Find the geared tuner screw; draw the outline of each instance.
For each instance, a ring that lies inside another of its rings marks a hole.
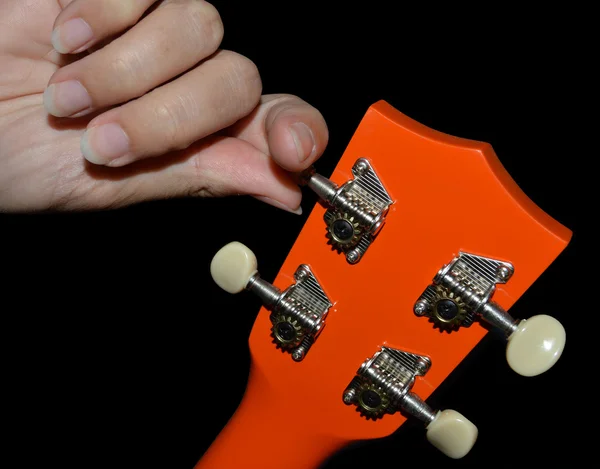
[[[440,318],[447,321],[453,320],[457,317],[459,309],[456,302],[447,299],[443,299],[436,304],[436,311]]]
[[[340,243],[346,243],[350,242],[354,238],[357,233],[355,233],[355,229],[357,226],[357,224],[353,224],[350,220],[342,218],[338,218],[332,223],[331,228],[331,233],[336,240]]]
[[[257,269],[257,259],[253,252],[242,243],[232,242],[220,249],[214,256],[210,266],[212,278],[219,287],[232,294],[236,294],[244,290],[250,290],[261,299],[266,309],[271,312],[270,319],[272,324],[271,333],[277,347],[290,353],[294,361],[302,361],[324,327],[326,317],[332,304],[308,265],[300,265],[294,274],[295,283],[283,291],[261,278]]]
[[[315,172],[313,167],[303,174],[303,183],[312,189],[328,207],[324,217],[326,225],[328,242],[337,251],[345,254],[347,261],[351,264],[358,263],[383,226],[390,206],[393,202],[384,186],[367,159],[361,158],[356,161],[352,169],[354,178],[340,186]]]
[[[392,414],[398,411],[418,419],[425,424],[427,438],[430,443],[448,456],[456,459],[464,457],[474,445],[478,435],[477,427],[462,415],[454,410],[435,411],[415,394],[411,390],[417,376],[425,376],[431,365],[431,360],[427,357],[383,346],[377,353],[363,363],[343,394],[343,402],[347,405],[355,405],[362,416],[368,419],[377,420],[387,414]]]
[[[275,329],[277,337],[283,342],[292,342],[297,336],[297,329],[292,323],[285,321],[286,322],[281,322],[276,325]]]
[[[468,327],[478,318],[503,331],[507,338],[506,356],[509,366],[516,372],[524,376],[534,376],[545,372],[558,361],[564,348],[566,336],[563,326],[555,319],[546,315],[538,315],[525,320],[516,321],[499,305],[491,300],[497,285],[505,283],[513,276],[514,268],[510,263],[462,252],[449,263],[441,268],[433,280],[432,285],[428,286],[414,305],[414,313],[418,316],[426,316],[441,330],[452,331],[462,327]]]

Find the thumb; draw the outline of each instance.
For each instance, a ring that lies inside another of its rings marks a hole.
[[[273,206],[298,214],[302,213],[300,206],[302,195],[301,191],[288,172],[283,169],[268,156],[246,141],[230,137],[212,137],[203,140],[182,151],[164,157],[145,160],[119,169],[120,178],[115,179],[115,168],[106,168],[90,164],[87,169],[95,179],[110,178],[112,184],[124,184],[117,192],[124,203],[116,202],[117,206],[156,199],[193,196],[216,197],[235,195],[250,195]]]

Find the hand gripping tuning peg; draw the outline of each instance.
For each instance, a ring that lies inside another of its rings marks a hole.
[[[551,316],[539,315],[518,321],[513,318],[499,305],[490,300],[498,283],[506,283],[512,276],[514,269],[510,263],[462,252],[440,270],[433,280],[433,284],[427,287],[415,304],[414,311],[416,315],[429,317],[436,326],[443,330],[451,331],[460,327],[469,327],[477,317],[503,331],[507,338],[506,358],[509,365],[514,371],[523,376],[536,376],[550,369],[560,358],[566,342],[566,333],[561,323]]]
[[[393,202],[390,196],[368,160],[364,158],[359,158],[352,168],[354,179],[348,181],[340,186],[323,176],[315,172],[314,167],[302,173],[301,184],[306,185],[316,193],[328,208],[324,216],[329,242],[337,251],[344,253],[348,262],[352,264],[358,263],[383,226],[390,206]]]
[[[415,394],[411,392],[416,376],[425,376],[431,365],[431,360],[427,357],[383,346],[377,353],[363,363],[343,394],[343,400],[346,405],[354,404],[364,417],[374,420],[399,411],[419,419],[426,425],[426,436],[429,442],[449,457],[456,459],[464,457],[471,449],[475,443],[478,435],[478,428],[462,415],[454,410],[435,411]]]
[[[279,348],[290,352],[294,361],[302,360],[324,327],[327,314],[332,304],[308,265],[300,265],[294,275],[295,283],[283,291],[261,278],[258,272],[256,255],[247,247],[240,242],[232,242],[220,249],[213,258],[210,267],[212,278],[219,287],[231,294],[236,294],[247,289],[259,297],[267,310],[271,311],[272,337]]]

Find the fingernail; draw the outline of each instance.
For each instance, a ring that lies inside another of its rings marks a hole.
[[[71,80],[50,85],[44,92],[44,104],[47,111],[51,114],[57,117],[65,117],[70,116],[90,108],[92,104],[91,98],[87,91],[79,81]]]
[[[78,49],[79,49],[93,39],[93,31],[86,21],[80,18],[76,18],[68,21],[54,29],[52,33],[51,39],[54,49],[63,54],[69,53]]]
[[[111,123],[88,129],[84,134],[81,141],[81,150],[85,158],[91,163],[101,165],[105,165],[110,162],[125,155],[129,152],[129,138],[119,124]]]
[[[255,196],[256,199],[280,209],[293,213],[297,215],[301,215],[302,213],[302,208],[301,206],[297,207],[299,208],[293,209],[285,205],[280,202],[265,196]]]
[[[296,122],[290,126],[290,132],[293,138],[297,150],[299,161],[304,161],[312,154],[315,149],[316,145],[312,131],[307,125],[302,122]]]

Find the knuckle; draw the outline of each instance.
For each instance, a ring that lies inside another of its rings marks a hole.
[[[220,15],[215,7],[209,3],[202,1],[193,0],[180,4],[182,7],[180,13],[184,18],[189,31],[191,41],[198,46],[203,47],[212,51],[216,50],[223,38],[224,34],[224,27]]]
[[[281,93],[281,94],[276,95],[275,100],[279,103],[299,104],[297,103],[307,104],[302,99],[295,95],[285,93]]]
[[[224,76],[225,83],[230,92],[226,94],[232,102],[233,107],[236,108],[240,116],[245,115],[254,109],[260,100],[262,89],[262,83],[259,71],[255,63],[246,57],[233,52],[227,52],[222,56],[227,62],[226,70]]]
[[[186,145],[181,140],[181,131],[182,113],[186,111],[178,101],[164,101],[157,105],[153,112],[155,118],[155,122],[159,122],[161,127],[161,136],[165,143],[165,147],[169,150],[177,150],[182,148]]]
[[[272,108],[277,109],[277,114],[280,114],[289,110],[297,109],[299,106],[306,107],[310,105],[295,95],[289,94],[279,94],[275,95],[271,98]]]
[[[137,11],[140,7],[134,2],[115,0],[110,0],[107,4],[103,5],[105,11],[110,11],[112,20],[117,26],[123,27],[132,26],[136,21],[138,16]]]
[[[137,59],[133,56],[127,56],[119,55],[110,60],[108,67],[108,73],[101,75],[105,77],[110,77],[116,81],[112,85],[117,86],[121,91],[125,91],[134,89],[139,85],[137,79],[138,71],[140,67]]]
[[[190,164],[193,170],[193,176],[188,186],[187,195],[191,196],[208,197],[217,197],[221,195],[216,185],[210,182],[211,177],[207,177],[207,170],[205,160],[201,155],[195,154],[189,161]]]

